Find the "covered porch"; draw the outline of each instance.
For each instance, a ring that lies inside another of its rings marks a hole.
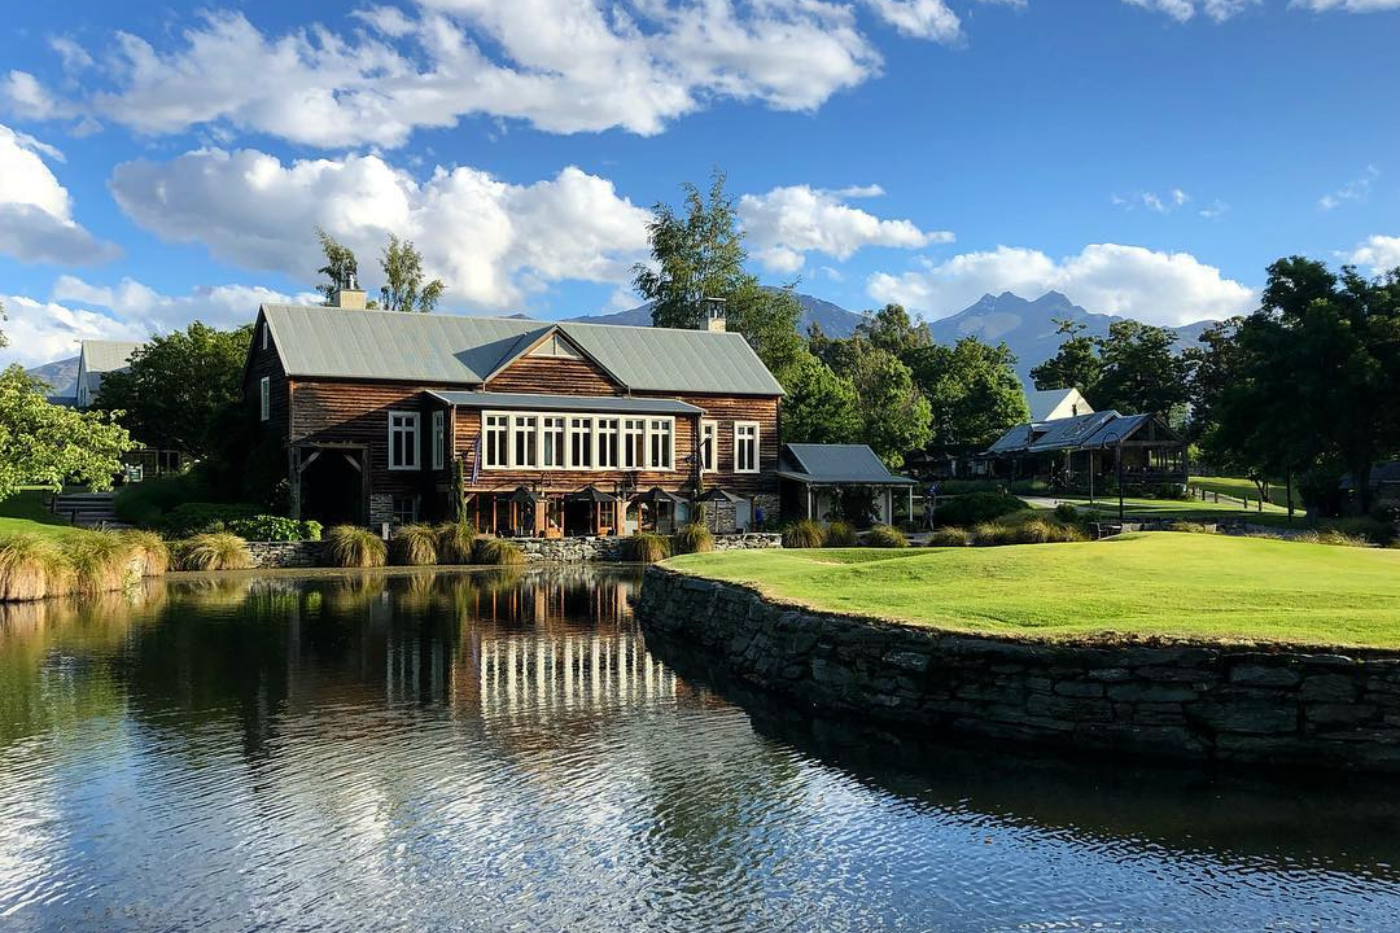
[[[867,445],[788,444],[784,448],[777,473],[781,483],[784,516],[822,521],[844,520],[861,527],[872,523],[896,524],[901,509],[906,522],[913,519],[916,481],[891,473]]]

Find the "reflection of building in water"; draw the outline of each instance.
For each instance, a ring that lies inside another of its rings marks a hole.
[[[669,669],[648,654],[632,619],[629,601],[637,583],[633,575],[610,575],[583,568],[576,572],[555,570],[513,576],[507,581],[464,576],[448,580],[432,600],[405,599],[385,644],[386,700],[446,702],[464,713],[476,709],[487,717],[523,714],[598,711],[674,696],[680,685]],[[431,619],[438,624],[403,626],[410,617],[420,622]]]

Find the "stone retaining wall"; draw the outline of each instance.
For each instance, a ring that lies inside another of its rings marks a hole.
[[[272,542],[248,541],[247,545],[255,569],[278,568],[306,568],[320,566],[325,543],[320,541]]]
[[[525,554],[528,562],[620,561],[623,537],[580,537],[557,539],[513,539]],[[320,566],[325,542],[315,541],[285,542],[251,542],[247,543],[255,569],[278,568],[303,568]],[[715,535],[715,550],[767,549],[781,547],[781,536],[777,534],[752,533],[748,534]]]
[[[653,566],[647,571],[636,612],[649,641],[662,654],[699,649],[743,681],[821,709],[999,739],[1199,761],[1266,763],[1400,772],[1400,655],[1366,651],[1348,655],[1216,646],[1068,646],[950,634],[768,603],[746,587],[703,580]]]

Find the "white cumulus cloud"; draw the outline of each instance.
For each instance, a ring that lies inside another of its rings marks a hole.
[[[925,231],[907,219],[881,219],[866,211],[847,204],[847,200],[881,196],[884,190],[872,185],[830,191],[797,184],[776,188],[764,194],[741,196],[737,205],[738,214],[754,256],[771,272],[794,273],[804,265],[806,252],[818,252],[844,261],[860,249],[870,246],[920,248],[930,244],[952,242],[953,234],[946,231]]]
[[[63,161],[57,149],[0,124],[0,252],[27,262],[45,262],[65,264],[88,264],[112,258],[119,253],[113,244],[101,242],[72,218],[72,198],[44,160]]]
[[[1038,250],[1000,246],[994,250],[959,255],[942,262],[927,262],[924,269],[898,275],[876,274],[867,281],[867,293],[879,302],[898,302],[935,320],[957,312],[986,294],[1010,291],[1031,298],[1051,290],[1061,291],[1091,311],[1117,314],[1160,325],[1178,325],[1206,318],[1219,319],[1252,309],[1256,292],[1187,253],[1170,253],[1116,244],[1091,244],[1079,253],[1057,260]]]
[[[1339,11],[1353,13],[1365,13],[1400,10],[1400,0],[1293,0],[1292,5],[1320,12]]]
[[[859,29],[854,9],[834,0],[686,0],[675,4],[642,0],[614,3],[597,0],[424,0],[411,14],[398,7],[365,7],[352,14],[354,27],[344,32],[314,24],[279,33],[265,32],[237,11],[207,11],[180,32],[174,42],[156,42],[124,31],[111,38],[101,74],[77,64],[88,52],[70,41],[59,50],[71,74],[79,69],[86,92],[62,101],[24,72],[1,88],[12,110],[81,112],[150,134],[179,133],[199,125],[267,133],[296,143],[327,148],[402,145],[416,128],[453,126],[462,116],[477,114],[525,121],[544,131],[566,133],[620,128],[640,134],[659,133],[667,122],[724,98],[798,111],[816,109],[835,93],[863,82],[880,71],[881,57]],[[916,15],[911,28],[935,29],[927,15]],[[912,7],[922,9],[938,0],[914,0]],[[901,0],[880,0],[901,8]]]
[[[1217,22],[1222,22],[1231,18],[1252,7],[1261,5],[1262,0],[1123,0],[1132,5],[1163,13],[1180,23],[1188,21],[1200,13]]]
[[[1380,274],[1400,268],[1400,236],[1391,236],[1375,235],[1370,237],[1347,256],[1347,261],[1353,265],[1369,267],[1373,274]]]
[[[364,283],[377,285],[377,258],[389,232],[413,241],[423,253],[426,270],[448,284],[448,303],[490,310],[506,309],[549,283],[567,279],[611,283],[627,280],[633,262],[645,255],[648,213],[617,194],[611,181],[570,166],[551,178],[525,185],[509,184],[473,167],[437,168],[423,181],[374,155],[286,162],[257,150],[203,149],[163,162],[138,161],[116,167],[109,186],[121,207],[136,223],[170,241],[203,243],[216,257],[250,268],[281,271],[310,286],[322,262],[313,232],[318,225],[356,251]]]

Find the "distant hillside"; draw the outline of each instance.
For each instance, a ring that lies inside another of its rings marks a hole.
[[[49,394],[53,396],[72,397],[76,395],[76,384],[79,362],[79,358],[75,357],[49,363],[26,371],[30,375],[43,381],[51,387]]]
[[[802,310],[798,326],[801,333],[805,334],[812,323],[817,323],[828,336],[842,338],[851,336],[860,320],[860,315],[845,309],[831,302],[798,292],[797,297]],[[583,316],[567,319],[575,322],[636,326],[651,326],[651,314],[652,304],[649,302],[640,306],[624,311],[611,314]]]
[[[1064,338],[1057,330],[1056,319],[1069,319],[1086,325],[1085,333],[1091,336],[1106,336],[1111,323],[1126,319],[1118,316],[1094,313],[1074,304],[1063,294],[1052,291],[1034,300],[1027,300],[1007,291],[998,296],[987,295],[971,306],[956,314],[930,323],[930,330],[937,343],[950,344],[970,334],[990,343],[1005,342],[1018,359],[1017,370],[1026,386],[1030,386],[1029,370],[1055,355]],[[1193,345],[1212,321],[1203,321],[1177,328],[1181,346]]]

